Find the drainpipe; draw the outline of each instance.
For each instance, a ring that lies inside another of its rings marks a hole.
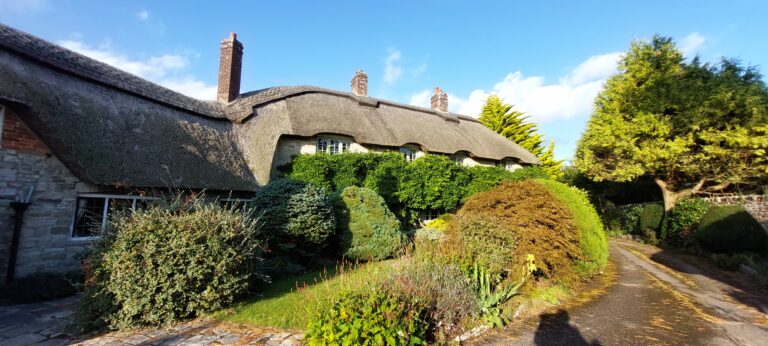
[[[17,197],[16,201],[10,203],[10,204],[14,211],[14,225],[8,265],[5,283],[9,284],[13,282],[15,277],[15,269],[20,239],[20,235],[23,223],[25,212],[31,203],[29,203],[32,194],[34,190],[34,185],[30,185],[26,195],[21,198]]]
[[[30,203],[26,202],[11,202],[11,206],[15,212],[14,221],[14,225],[8,265],[6,277],[6,284],[11,284],[14,280],[16,263],[18,251],[20,234],[23,223],[24,214]]]

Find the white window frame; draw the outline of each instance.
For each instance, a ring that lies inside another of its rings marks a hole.
[[[101,237],[99,236],[75,236],[75,225],[77,221],[78,204],[77,203],[80,198],[104,198],[105,200],[104,206],[102,212],[102,217],[101,230],[104,230],[108,222],[109,200],[112,199],[128,199],[132,200],[131,210],[135,210],[137,200],[158,200],[158,197],[127,195],[110,194],[87,193],[83,194],[78,194],[75,200],[75,208],[70,226],[70,240],[83,241],[98,239]]]
[[[504,167],[506,171],[512,172],[520,168],[521,165],[517,161],[513,160],[504,160]]]
[[[349,140],[331,137],[319,136],[316,141],[316,153],[323,153],[331,155],[342,154],[342,153],[351,152],[352,141]],[[324,142],[323,146],[320,144]]]
[[[0,148],[2,148],[2,135],[4,126],[5,108],[6,108],[4,105],[0,104]]]
[[[399,151],[401,155],[403,155],[407,162],[410,162],[416,159],[417,157],[418,150],[415,149],[410,147],[404,146],[405,147],[400,147]]]

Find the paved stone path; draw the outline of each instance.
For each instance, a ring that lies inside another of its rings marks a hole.
[[[78,296],[42,303],[6,306],[0,306],[0,345],[9,346],[42,345],[50,346],[71,345],[254,345],[281,346],[299,345],[303,333],[229,324],[217,321],[201,319],[184,323],[165,329],[150,329],[127,332],[116,332],[103,335],[86,337],[67,335],[66,330],[78,301]]]
[[[470,342],[475,345],[768,345],[768,303],[768,294],[760,288],[740,288],[732,285],[715,270],[710,272],[681,261],[675,255],[667,254],[655,248],[632,242],[612,240],[610,245],[611,259],[617,267],[618,281],[604,294],[582,306],[557,308],[541,314],[538,318],[508,328],[493,330]]]

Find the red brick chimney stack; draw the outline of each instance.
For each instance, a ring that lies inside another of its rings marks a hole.
[[[448,112],[448,97],[446,93],[436,86],[434,90],[434,94],[431,98],[431,109],[442,112]]]
[[[236,99],[240,93],[243,46],[237,39],[236,33],[230,33],[230,36],[221,42],[220,61],[218,85],[217,101],[224,103],[228,103]]]
[[[364,73],[362,69],[359,69],[351,81],[351,87],[352,91],[355,95],[362,96],[367,96],[368,76]]]

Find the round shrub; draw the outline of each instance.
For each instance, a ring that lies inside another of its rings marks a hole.
[[[261,249],[257,237],[257,221],[247,217],[241,212],[197,199],[185,203],[179,198],[172,203],[160,203],[118,218],[112,223],[103,243],[88,257],[88,262],[93,268],[92,282],[86,282],[87,290],[82,302],[83,311],[110,314],[106,316],[90,316],[106,322],[110,328],[117,329],[150,325],[166,325],[178,320],[190,318],[222,308],[249,290],[251,283],[258,277],[257,266]]]
[[[573,217],[573,221],[579,232],[580,236],[579,241],[583,257],[577,264],[577,273],[583,276],[591,276],[603,270],[607,262],[608,256],[608,247],[606,235],[601,220],[585,192],[577,188],[568,186],[562,183],[552,180],[537,179],[536,182],[542,185],[559,200],[568,207]]]
[[[276,179],[257,191],[250,205],[254,216],[260,219],[263,225],[262,231],[267,239],[269,247],[276,255],[287,255],[308,258],[314,257],[324,249],[328,242],[329,237],[335,233],[335,219],[333,207],[324,189],[300,181],[288,179]]]
[[[714,252],[732,252],[747,251],[760,252],[765,250],[768,237],[759,222],[754,219],[742,206],[734,205],[729,206],[711,206],[701,220],[695,234],[695,239],[707,249]]]
[[[389,210],[383,198],[370,189],[352,186],[345,188],[335,201],[335,205],[338,221],[340,249],[344,256],[351,259],[370,260],[380,260],[400,254],[404,249],[404,245],[406,241],[406,236],[401,230],[400,223],[393,213]]]
[[[486,265],[492,268],[503,268],[502,276],[516,273],[518,269],[524,265],[528,254],[532,254],[536,259],[540,259],[540,273],[551,278],[568,279],[572,277],[575,262],[582,259],[579,232],[573,222],[571,211],[542,185],[532,181],[506,182],[490,191],[479,193],[469,198],[457,214],[455,221],[451,223],[446,234],[445,248],[456,257],[461,258],[464,265],[475,260],[482,260],[483,256],[490,256]],[[497,263],[491,262],[493,258],[499,258],[501,262]]]
[[[644,206],[639,216],[638,221],[637,229],[638,233],[643,234],[647,234],[649,230],[656,232],[660,229],[661,223],[664,216],[664,209],[663,205],[656,203],[648,204]]]
[[[698,223],[710,207],[710,204],[701,198],[688,198],[677,203],[670,211],[667,215],[664,222],[663,237],[679,245],[687,245],[693,240],[692,236]]]
[[[425,304],[415,297],[410,297],[392,290],[381,289],[372,291],[345,293],[335,302],[331,308],[321,312],[309,321],[304,339],[307,345],[314,346],[337,345],[425,345],[429,325],[425,318],[426,310]]]

